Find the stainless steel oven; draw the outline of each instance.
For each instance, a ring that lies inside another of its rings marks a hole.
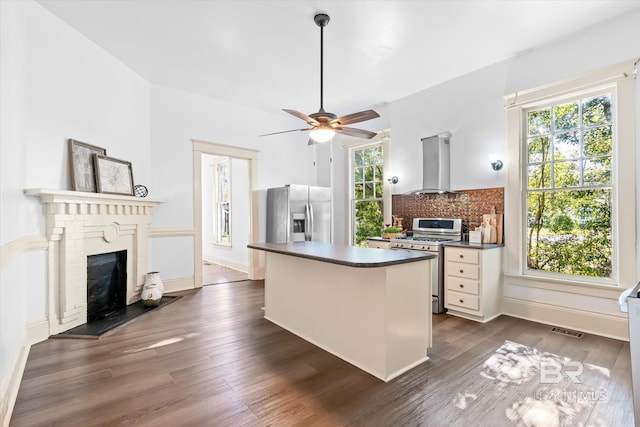
[[[414,218],[412,230],[413,235],[405,237],[391,239],[389,247],[393,250],[399,250],[423,252],[428,252],[437,256],[432,261],[432,275],[431,279],[432,289],[432,310],[434,314],[444,313],[446,310],[444,307],[444,248],[442,243],[448,241],[460,241],[462,236],[462,219],[440,218]]]

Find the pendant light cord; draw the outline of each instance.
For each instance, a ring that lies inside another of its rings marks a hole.
[[[321,53],[320,58],[320,111],[324,113],[323,104],[323,31],[324,27],[322,24],[320,27],[321,31],[320,46]]]

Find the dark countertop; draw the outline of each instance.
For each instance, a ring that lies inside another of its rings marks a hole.
[[[461,247],[475,249],[483,250],[497,248],[504,247],[504,244],[493,244],[475,243],[471,243],[467,241],[459,241],[455,242],[446,242],[441,245],[448,247]]]
[[[337,245],[315,242],[291,242],[287,243],[258,243],[246,245],[249,248],[325,262],[359,268],[383,267],[400,264],[433,259],[435,255],[427,253],[400,251],[360,247]]]

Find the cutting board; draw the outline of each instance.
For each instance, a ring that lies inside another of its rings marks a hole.
[[[495,229],[495,235],[487,236],[489,238],[484,240],[485,243],[497,243],[501,244],[503,237],[503,214],[497,214],[494,205],[491,209],[491,213],[487,214],[483,214],[483,218],[482,221],[483,227],[487,224]]]

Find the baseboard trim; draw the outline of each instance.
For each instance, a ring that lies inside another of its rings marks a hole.
[[[179,291],[195,289],[196,288],[195,284],[195,280],[193,276],[189,277],[174,279],[162,279],[164,287],[164,292],[175,292]]]
[[[48,249],[48,240],[46,236],[42,235],[32,235],[28,236],[24,236],[18,239],[12,241],[0,247],[0,269],[3,269],[9,262],[30,251],[43,251]]]
[[[259,267],[261,268],[257,268],[253,269],[253,271],[249,273],[249,279],[252,280],[264,280],[265,278],[265,268],[263,267]]]
[[[540,323],[572,329],[592,334],[629,342],[628,320],[626,317],[575,309],[537,302],[527,301],[503,296],[502,303],[502,310],[503,314]]]
[[[3,384],[0,395],[4,397],[0,404],[0,413],[3,427],[9,426],[11,416],[13,411],[30,350],[32,345],[45,340],[49,337],[49,323],[46,319],[28,325],[26,329],[23,344],[17,357],[13,365],[12,373],[5,384]]]
[[[239,263],[225,259],[216,257],[211,257],[205,256],[202,260],[213,264],[217,264],[226,267],[246,273],[248,272],[248,265]]]

